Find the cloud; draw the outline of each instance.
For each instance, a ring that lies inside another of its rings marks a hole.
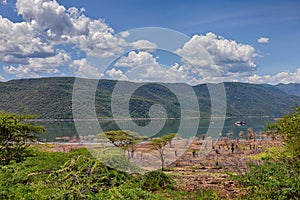
[[[154,58],[152,54],[149,53],[144,51],[140,51],[137,53],[134,51],[130,51],[127,56],[123,56],[119,58],[115,64],[115,66],[130,67],[136,67],[149,64],[153,64],[158,65],[156,58]]]
[[[2,76],[0,74],[0,82],[3,82],[7,80]]]
[[[26,22],[13,23],[8,19],[0,16],[0,58],[2,62],[9,63],[19,63],[23,64],[28,62],[28,58],[33,57],[39,57],[41,58],[49,56],[53,56],[55,53],[52,45],[44,41],[40,38],[35,36],[35,29],[36,25],[33,21],[32,23]]]
[[[19,77],[40,77],[39,73],[40,75],[41,73],[52,74],[57,73],[60,71],[56,67],[61,66],[68,64],[71,60],[70,56],[66,53],[64,51],[60,51],[55,55],[50,57],[42,58],[37,57],[28,58],[28,62],[25,64],[20,64],[17,66],[12,66],[14,65],[8,66],[4,66],[3,69],[5,73],[17,75],[15,76]]]
[[[50,67],[47,63],[49,63],[51,59],[52,69],[62,65],[59,56],[63,49],[68,49],[69,53],[76,51],[86,53],[84,54],[105,58],[112,57],[124,53],[125,49],[129,47],[140,48],[153,48],[157,47],[154,43],[144,40],[135,41],[131,43],[126,42],[125,38],[129,37],[129,32],[123,32],[119,34],[114,34],[114,29],[107,25],[104,20],[98,19],[92,19],[84,15],[84,8],[79,9],[74,7],[67,8],[60,4],[55,0],[17,0],[16,5],[16,13],[22,17],[24,21],[18,22],[13,22],[6,18],[0,17],[0,60],[6,67],[5,73],[14,73],[21,77],[20,71],[27,72],[23,76],[31,75],[35,77],[41,72]],[[65,59],[64,64],[70,64],[71,59]],[[74,53],[72,59],[79,60],[83,57],[76,57]],[[53,58],[59,59],[55,62]]]
[[[138,49],[142,49],[153,50],[157,49],[157,45],[155,43],[145,40],[139,40],[134,42],[133,42],[130,44],[133,48]]]
[[[112,70],[107,70],[106,73],[108,75],[113,79],[122,80],[127,80],[127,78],[123,73],[122,71],[114,68],[110,69]]]
[[[79,60],[74,60],[72,64],[70,66],[71,70],[73,70],[77,76],[85,78],[95,78],[99,79],[104,77],[105,76],[101,73],[99,71],[97,67],[93,66],[84,58]]]
[[[127,80],[138,82],[175,82],[184,82],[193,85],[204,83],[203,81],[208,79],[209,76],[204,76],[209,73],[207,73],[207,69],[205,68],[198,69],[189,63],[185,63],[179,64],[175,62],[174,64],[170,65],[166,65],[158,62],[157,57],[154,57],[151,53],[143,51],[131,51],[125,56],[120,57],[115,63],[115,67],[122,67],[118,69],[114,69],[108,74],[112,74],[114,79],[117,79],[121,77],[120,74],[122,71],[122,75],[126,75]],[[208,61],[202,61],[196,60],[199,65],[199,63],[207,65]],[[212,82],[218,82],[214,78]],[[195,53],[199,53],[199,51],[195,51]],[[125,69],[125,67],[129,69]]]
[[[169,83],[182,82],[186,83],[193,84],[194,78],[195,77],[190,77],[186,74],[185,73],[180,71],[181,67],[177,63],[171,66],[166,66],[158,64],[147,64],[140,66],[132,68],[124,73],[124,72],[119,69],[118,70],[114,68],[113,69],[108,71],[109,75],[115,79],[128,80],[136,82],[165,82]],[[199,81],[197,81],[198,85]]]
[[[28,77],[36,78],[40,77],[37,73],[33,72],[30,68],[20,65],[19,67],[9,66],[4,66],[3,69],[5,73],[17,75],[15,76],[21,78]]]
[[[149,51],[132,51],[126,56],[122,56],[116,63],[116,68],[108,70],[105,74],[117,78],[128,79],[129,72],[140,71],[144,79],[150,79],[155,76],[161,79],[165,76],[168,81],[180,80],[184,79],[191,83],[202,81],[217,80],[217,75],[210,74],[210,69],[218,69],[223,80],[276,83],[277,82],[300,82],[298,69],[294,72],[283,72],[273,75],[259,76],[255,74],[257,65],[255,60],[258,55],[252,46],[227,39],[210,32],[204,35],[195,35],[179,49],[175,52],[187,60],[166,67],[158,63],[158,59],[152,55],[149,49],[154,51],[157,47],[155,43],[145,40],[126,42],[131,33],[125,31],[118,34],[102,19],[92,19],[84,15],[84,8],[66,7],[60,4],[55,0],[17,0],[15,8],[17,13],[24,19],[20,22],[14,22],[0,15],[0,60],[3,66],[4,73],[13,74],[17,77],[38,77],[47,74],[60,73],[60,67],[68,68],[78,76],[99,78],[103,76],[96,67],[92,65],[81,55],[92,55],[102,58],[106,58],[121,54],[128,48],[147,49]],[[269,37],[259,37],[256,42],[263,43],[269,43]],[[125,71],[121,68],[127,67],[129,71]],[[4,74],[0,80],[5,80]],[[3,5],[8,1],[2,1]]]
[[[48,37],[46,38],[56,44],[73,44],[81,50],[101,57],[110,57],[123,52],[123,47],[128,45],[126,41],[120,36],[114,35],[114,30],[110,27],[102,20],[94,20],[83,15],[84,9],[79,10],[74,7],[67,9],[63,6],[58,4],[55,0],[51,1],[47,0],[18,0],[16,4],[17,12],[28,22],[34,22],[40,31],[44,31],[44,35]]]
[[[136,52],[134,51],[130,51],[127,56],[122,56],[115,64],[116,67],[128,67],[129,69],[121,71],[114,68],[107,73],[108,74],[115,79],[119,79],[120,78],[124,79],[123,75],[126,75],[126,79],[137,82],[184,82],[192,84],[198,84],[199,82],[191,72],[192,68],[186,65],[180,65],[177,63],[172,64],[174,65],[168,66],[159,63],[155,57],[151,53],[143,51]]]
[[[269,38],[265,37],[261,37],[257,39],[257,42],[260,43],[269,43]]]
[[[284,84],[291,83],[299,83],[300,81],[300,68],[299,68],[294,71],[296,72],[283,71],[285,72],[280,72],[276,74],[272,75],[268,75],[260,76],[255,74],[243,80],[244,82],[257,83],[267,83],[275,85],[275,84],[282,83],[286,83]]]
[[[191,64],[200,68],[200,69],[208,65],[213,66],[209,57],[211,57],[218,68],[222,76],[227,76],[233,73],[237,73],[241,74],[250,75],[256,70],[257,65],[255,61],[255,57],[257,56],[253,47],[247,44],[242,44],[235,41],[226,39],[213,33],[210,32],[205,35],[195,35],[187,42],[186,42],[182,48],[177,50],[176,52],[187,60]],[[208,51],[208,56],[204,50]]]

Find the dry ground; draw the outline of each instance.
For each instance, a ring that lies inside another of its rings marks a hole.
[[[266,139],[264,140],[247,140],[233,140],[229,140],[211,141],[195,140],[190,143],[186,140],[178,141],[174,141],[171,146],[166,146],[165,152],[167,159],[166,158],[167,169],[166,173],[173,175],[178,185],[178,189],[188,191],[198,190],[202,188],[207,189],[212,189],[218,192],[221,199],[232,199],[246,193],[238,187],[237,183],[229,179],[229,174],[231,173],[240,174],[245,173],[248,169],[249,156],[257,154],[261,152],[267,148],[275,146],[279,147],[284,145],[281,141]],[[147,169],[152,169],[159,168],[161,163],[157,151],[151,149],[147,143],[143,143],[138,145],[135,153],[132,162]],[[55,143],[41,148],[48,151],[52,151],[67,152],[74,149],[85,147],[84,144]],[[187,144],[190,148],[185,148]]]

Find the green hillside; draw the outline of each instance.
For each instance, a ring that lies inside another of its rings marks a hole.
[[[14,80],[0,83],[0,109],[10,112],[19,113],[27,112],[40,115],[41,118],[72,118],[72,100],[73,86],[75,78],[71,77],[52,77],[50,78],[28,79]],[[227,97],[227,116],[280,116],[289,112],[291,108],[300,103],[300,97],[286,93],[274,86],[268,85],[261,85],[241,83],[224,83]],[[148,117],[148,111],[151,106],[155,104],[161,104],[166,110],[168,117],[180,117],[180,103],[175,95],[166,87],[160,84],[151,83],[142,85],[138,83],[127,83],[139,87],[133,94],[130,100],[129,108],[131,117]],[[95,106],[98,117],[111,117],[111,95],[117,81],[109,80],[99,80],[95,98]],[[206,84],[202,84],[193,87],[198,99],[201,115],[202,116],[209,114],[211,105],[209,93]],[[185,84],[167,84],[168,87],[171,86],[178,89],[188,100],[190,94],[184,90]],[[91,80],[85,79],[85,87],[94,84],[96,80]],[[83,94],[82,98],[88,98]],[[191,108],[191,114],[194,108]]]
[[[287,84],[280,84],[276,85],[276,89],[277,88],[289,94],[293,95],[300,96],[300,84],[298,83],[291,83]]]

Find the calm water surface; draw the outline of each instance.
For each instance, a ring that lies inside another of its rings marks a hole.
[[[252,129],[256,132],[260,132],[265,129],[265,125],[269,122],[273,122],[274,118],[246,117],[241,118],[230,118],[226,119],[224,125],[222,129],[219,127],[213,125],[218,123],[217,119],[212,120],[212,126],[211,130],[216,136],[221,133],[217,130],[221,130],[223,136],[227,134],[225,133],[232,132],[234,137],[238,137],[238,135],[242,130],[245,134],[248,129]],[[184,121],[177,119],[168,119],[162,129],[159,131],[155,130],[151,136],[156,135],[158,136],[169,133],[179,133],[183,137],[188,137],[195,136],[195,129],[198,136],[207,133],[208,128],[210,120],[208,119],[198,119],[200,124],[195,126],[195,119],[183,119]],[[73,121],[53,121],[49,120],[49,121],[38,122],[46,128],[46,133],[41,136],[40,139],[46,141],[51,142],[56,141],[55,138],[60,137],[78,137],[78,133]],[[95,122],[84,121],[80,123],[81,130],[84,130],[84,133],[80,132],[80,136],[94,135],[98,134],[102,130],[94,127]],[[99,123],[103,131],[118,130],[119,128],[115,121],[111,120],[100,120]],[[127,129],[132,131],[131,126],[128,120],[118,120],[118,123]],[[148,124],[150,120],[139,120],[135,122],[141,126],[144,126]],[[235,122],[240,120],[246,122],[246,126],[239,126],[235,125]],[[184,125],[179,132],[179,127],[181,123]],[[154,120],[153,123],[159,123],[161,120]],[[139,133],[142,135],[144,133]]]

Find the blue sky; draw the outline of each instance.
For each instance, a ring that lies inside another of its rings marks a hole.
[[[131,53],[125,51],[125,46],[133,46],[125,39],[129,36],[121,38],[116,33],[142,27],[161,27],[171,29],[185,34],[191,38],[189,46],[179,48],[180,56],[189,59],[194,58],[195,45],[202,45],[212,57],[219,70],[224,81],[236,81],[278,84],[276,83],[300,82],[300,1],[295,0],[279,1],[274,0],[246,1],[198,1],[194,0],[182,1],[168,1],[154,0],[150,1],[130,0],[115,0],[105,1],[83,0],[61,0],[55,1],[50,4],[43,0],[38,1],[24,0],[13,1],[7,0],[0,5],[0,14],[2,18],[0,22],[0,36],[2,40],[0,51],[0,79],[4,81],[17,78],[75,75],[94,78],[93,76],[108,78],[127,78],[122,65],[144,65],[146,71],[150,72],[162,70],[157,66],[167,59],[168,55],[161,55],[156,51],[135,51]],[[100,70],[86,56],[94,52],[98,52],[99,60],[121,54],[119,66],[114,66],[104,72]],[[173,70],[181,71],[190,69],[187,64],[174,59],[174,63],[167,62]],[[199,68],[204,67],[198,62],[190,60],[190,63]],[[100,44],[91,50],[91,44],[96,42]],[[97,32],[97,27],[102,36],[95,39]],[[69,9],[72,7],[78,8],[76,12]],[[88,28],[88,24],[94,24],[94,28]],[[180,75],[187,77],[187,72]],[[195,80],[189,83],[197,84]],[[10,33],[14,37],[8,37]]]

